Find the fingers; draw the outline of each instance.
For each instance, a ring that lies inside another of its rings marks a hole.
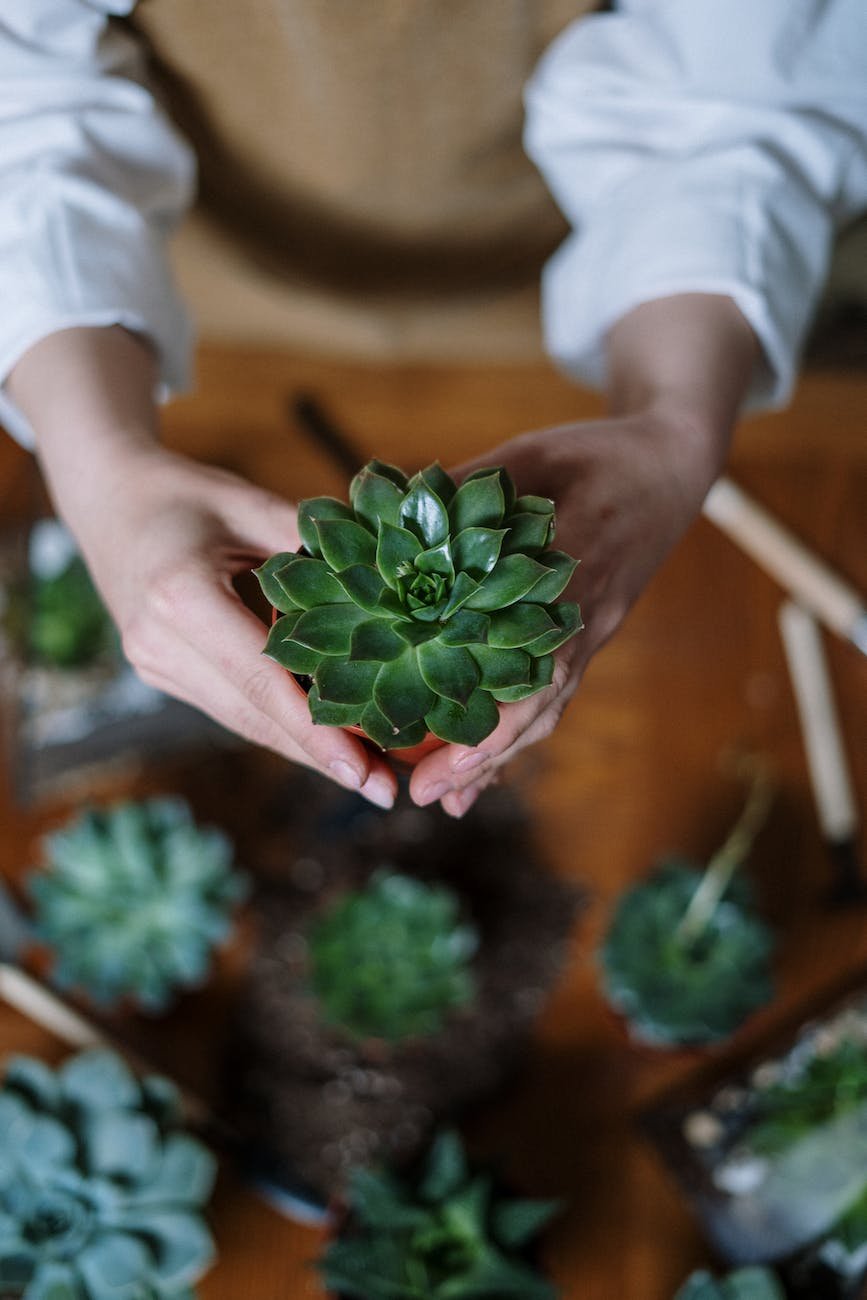
[[[524,748],[545,738],[553,732],[581,677],[573,656],[561,655],[556,660],[552,685],[521,703],[500,706],[500,721],[496,729],[475,748],[447,745],[435,751],[418,764],[410,778],[410,795],[420,807],[442,799],[443,808],[453,816],[462,816],[485,787],[512,758]]]
[[[191,570],[162,585],[135,625],[124,634],[124,645],[129,658],[144,680],[195,706],[245,738],[320,771],[347,788],[356,789],[382,808],[392,806],[398,782],[387,763],[355,738],[336,728],[316,727],[310,717],[305,696],[285,670],[260,656],[266,633],[261,623],[212,575]]]

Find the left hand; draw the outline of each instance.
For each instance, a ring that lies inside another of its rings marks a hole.
[[[517,437],[456,471],[458,479],[483,464],[506,466],[521,491],[556,500],[556,546],[581,560],[564,598],[578,600],[586,627],[556,652],[553,684],[523,702],[500,706],[501,722],[476,748],[447,744],[418,763],[410,782],[410,795],[421,806],[440,799],[445,812],[461,817],[516,753],[551,734],[576,690],[590,658],[612,636],[633,603],[698,511],[718,467],[714,448],[707,447],[701,434],[674,416],[653,412],[552,428]]]

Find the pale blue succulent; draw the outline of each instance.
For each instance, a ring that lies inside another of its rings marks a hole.
[[[206,1147],[181,1129],[177,1089],[157,1075],[137,1081],[116,1053],[95,1049],[73,1057],[55,1071],[34,1058],[14,1057],[8,1062],[0,1094],[0,1295],[33,1300],[193,1300],[193,1286],[214,1260],[214,1243],[201,1215],[212,1189],[216,1163]]]
[[[63,988],[79,988],[98,1004],[108,1007],[127,997],[149,1011],[163,1011],[176,989],[200,985],[208,974],[214,948],[229,936],[233,906],[246,892],[245,878],[232,867],[233,851],[229,839],[217,828],[197,826],[185,801],[165,797],[87,810],[64,828],[44,838],[46,870],[30,878],[29,889],[34,905],[36,934],[54,950],[53,981]]]

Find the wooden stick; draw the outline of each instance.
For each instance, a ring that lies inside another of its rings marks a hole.
[[[794,598],[840,637],[853,643],[862,653],[867,654],[867,605],[860,594],[728,478],[722,477],[713,485],[704,503],[702,512],[785,588]]]

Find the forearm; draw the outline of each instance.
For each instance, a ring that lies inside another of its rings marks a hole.
[[[684,294],[647,302],[626,315],[611,329],[607,342],[608,398],[613,416],[646,416],[670,439],[676,439],[680,448],[678,471],[686,476],[685,487],[706,491],[725,461],[733,427],[761,352],[755,334],[732,300],[720,295]]]
[[[50,490],[61,513],[75,529],[81,527],[109,490],[113,475],[129,472],[130,455],[155,447],[157,420],[153,394],[157,363],[146,343],[121,327],[104,328],[76,328],[51,334],[32,347],[15,366],[8,380],[9,395],[25,415],[35,432],[37,453]]]

